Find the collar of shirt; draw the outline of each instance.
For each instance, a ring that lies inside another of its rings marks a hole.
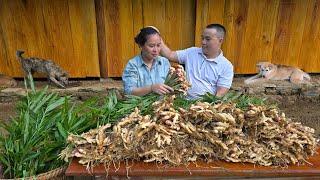
[[[147,66],[143,60],[142,56],[141,55],[140,53],[138,60],[137,64],[138,62],[138,66]],[[152,66],[157,63],[157,64],[161,65],[161,62],[159,56],[155,58],[153,62],[153,65]]]
[[[217,57],[208,59],[204,54],[203,55],[202,48],[198,53],[206,60],[210,62],[214,62],[218,64],[221,58],[219,58],[223,56],[223,52],[220,48],[220,53]]]

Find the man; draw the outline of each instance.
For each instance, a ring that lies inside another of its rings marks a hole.
[[[194,99],[208,92],[216,95],[217,96],[222,96],[227,93],[231,86],[234,73],[233,72],[233,65],[223,55],[221,48],[226,32],[225,28],[219,24],[209,24],[205,29],[201,37],[202,39],[202,48],[194,47],[182,50],[176,51],[172,51],[162,42],[161,55],[167,58],[171,61],[180,63],[181,64],[185,64],[185,67],[188,81],[191,83],[191,87],[188,91],[188,98]]]

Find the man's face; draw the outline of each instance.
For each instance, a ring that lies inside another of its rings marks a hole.
[[[209,54],[209,56],[216,53],[221,47],[222,41],[223,43],[223,38],[222,38],[219,36],[218,35],[216,29],[210,29],[206,28],[203,33],[201,37],[202,39],[202,49],[204,54],[208,56]]]

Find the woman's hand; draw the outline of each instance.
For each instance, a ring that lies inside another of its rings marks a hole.
[[[174,91],[174,89],[167,85],[163,84],[155,84],[151,85],[151,91],[156,93],[160,95],[166,94]]]

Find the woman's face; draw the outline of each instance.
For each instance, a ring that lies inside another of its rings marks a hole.
[[[142,56],[144,59],[149,61],[155,59],[158,55],[159,57],[161,46],[161,36],[160,38],[159,34],[152,34],[147,36],[147,40],[145,44],[142,47],[141,45],[141,50]]]

